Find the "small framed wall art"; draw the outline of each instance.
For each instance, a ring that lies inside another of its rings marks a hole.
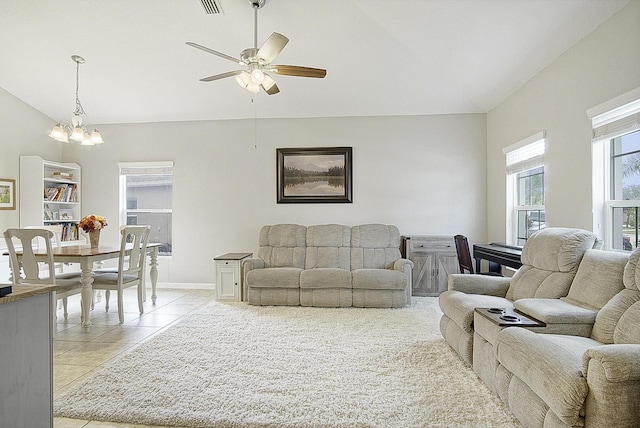
[[[16,181],[13,179],[4,179],[0,178],[0,210],[16,210],[16,203],[15,199],[16,191]]]
[[[335,147],[331,148],[276,148],[277,162],[277,203],[352,203],[352,147]]]
[[[59,212],[59,219],[62,220],[72,220],[73,218],[73,210],[71,209],[60,209]]]

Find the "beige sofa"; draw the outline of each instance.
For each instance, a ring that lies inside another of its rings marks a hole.
[[[329,307],[402,307],[410,303],[413,262],[400,258],[400,233],[394,225],[370,224],[350,227],[336,224],[305,226],[293,224],[266,225],[260,230],[258,257],[247,259],[243,262],[244,276],[244,294],[250,305],[295,305]]]
[[[640,250],[636,250],[630,257],[624,269],[623,289],[616,294],[598,311],[590,334],[586,336],[557,334],[544,334],[518,328],[506,328],[498,333],[495,340],[494,352],[498,362],[495,373],[495,386],[498,394],[525,427],[640,427],[640,290]],[[613,270],[605,271],[607,266],[601,264],[588,288],[593,295],[601,295],[602,287],[610,291],[620,272]]]
[[[640,282],[639,249],[629,258],[628,254],[588,249],[581,256],[565,297],[556,298],[518,298],[514,300],[477,300],[478,306],[511,307],[546,323],[546,327],[501,327],[476,312],[471,323],[473,335],[472,358],[473,369],[491,391],[498,395],[525,427],[567,427],[578,426],[599,427],[603,426],[622,427],[638,426],[640,422],[640,294],[637,287]],[[531,262],[536,257],[528,252],[534,248],[548,256],[556,253],[558,240],[569,239],[573,248],[584,247],[585,241],[571,239],[571,231],[550,229],[544,246],[539,239],[523,251],[523,261]],[[475,296],[470,294],[466,298],[453,301],[470,303]],[[467,275],[470,280],[477,279],[482,283],[486,278]]]

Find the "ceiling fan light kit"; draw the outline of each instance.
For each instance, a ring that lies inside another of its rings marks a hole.
[[[81,145],[95,145],[104,143],[100,132],[94,128],[93,131],[89,132],[91,126],[87,124],[83,124],[83,120],[82,115],[86,114],[80,102],[78,93],[79,91],[79,65],[86,61],[83,57],[76,55],[72,55],[71,58],[76,64],[76,107],[71,121],[60,121],[55,125],[48,136],[59,142],[69,143],[69,139],[81,143]]]
[[[324,78],[327,70],[315,68],[289,65],[275,65],[271,64],[284,48],[289,40],[285,35],[274,32],[258,50],[257,43],[257,11],[264,6],[266,0],[249,0],[254,12],[254,47],[243,50],[240,55],[240,59],[222,53],[192,42],[186,42],[186,44],[235,63],[244,66],[245,70],[237,70],[203,78],[199,81],[208,82],[234,76],[239,86],[252,93],[258,93],[261,87],[269,96],[278,93],[279,89],[275,81],[268,73],[273,73],[281,75],[315,78]]]

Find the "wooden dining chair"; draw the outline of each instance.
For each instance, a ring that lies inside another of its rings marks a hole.
[[[128,226],[121,228],[121,235],[120,252],[118,260],[118,267],[116,271],[98,272],[93,276],[93,281],[92,286],[94,290],[105,290],[105,310],[109,312],[109,307],[110,291],[117,291],[118,314],[120,323],[124,323],[123,296],[123,290],[133,286],[137,286],[139,312],[141,315],[144,311],[143,306],[144,271],[145,273],[146,251],[151,227],[147,225],[142,226]],[[131,250],[127,256],[127,246],[131,245]]]
[[[43,226],[26,226],[25,229],[42,229],[51,231],[53,235],[51,239],[52,246],[54,249],[58,249],[62,247],[62,240],[61,236],[62,232],[62,225],[45,225]],[[64,280],[68,283],[80,281],[81,276],[81,272],[64,272],[64,263],[54,263],[55,277],[57,281]],[[62,304],[64,319],[68,319],[68,297],[81,293],[80,287],[63,292],[57,292],[57,298]],[[43,239],[39,239],[37,244],[39,249],[43,244]],[[66,281],[67,280],[76,280],[74,281]]]
[[[470,251],[467,237],[459,234],[454,236],[454,239],[459,263],[460,273],[464,273],[475,274],[472,257]],[[503,276],[498,272],[478,272],[478,274],[496,276]]]
[[[63,303],[65,320],[68,316],[67,307],[67,297],[81,292],[82,284],[79,276],[72,274],[62,274],[56,275],[56,266],[53,255],[53,245],[56,241],[55,233],[50,230],[33,228],[11,229],[5,230],[4,235],[10,258],[11,275],[13,284],[49,284],[58,286],[54,300],[61,299]],[[20,243],[22,256],[18,258],[14,240]],[[39,261],[35,253],[44,253],[45,261]]]

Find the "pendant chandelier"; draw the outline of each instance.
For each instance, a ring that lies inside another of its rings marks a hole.
[[[92,145],[103,144],[104,142],[100,133],[97,129],[93,128],[93,131],[89,132],[89,130],[92,126],[87,124],[83,124],[83,120],[82,116],[86,114],[79,99],[79,81],[78,77],[79,73],[79,65],[86,61],[83,57],[76,55],[72,55],[71,58],[76,64],[76,107],[71,121],[61,121],[56,124],[48,136],[60,142],[69,143],[69,139],[81,143],[81,145]]]

